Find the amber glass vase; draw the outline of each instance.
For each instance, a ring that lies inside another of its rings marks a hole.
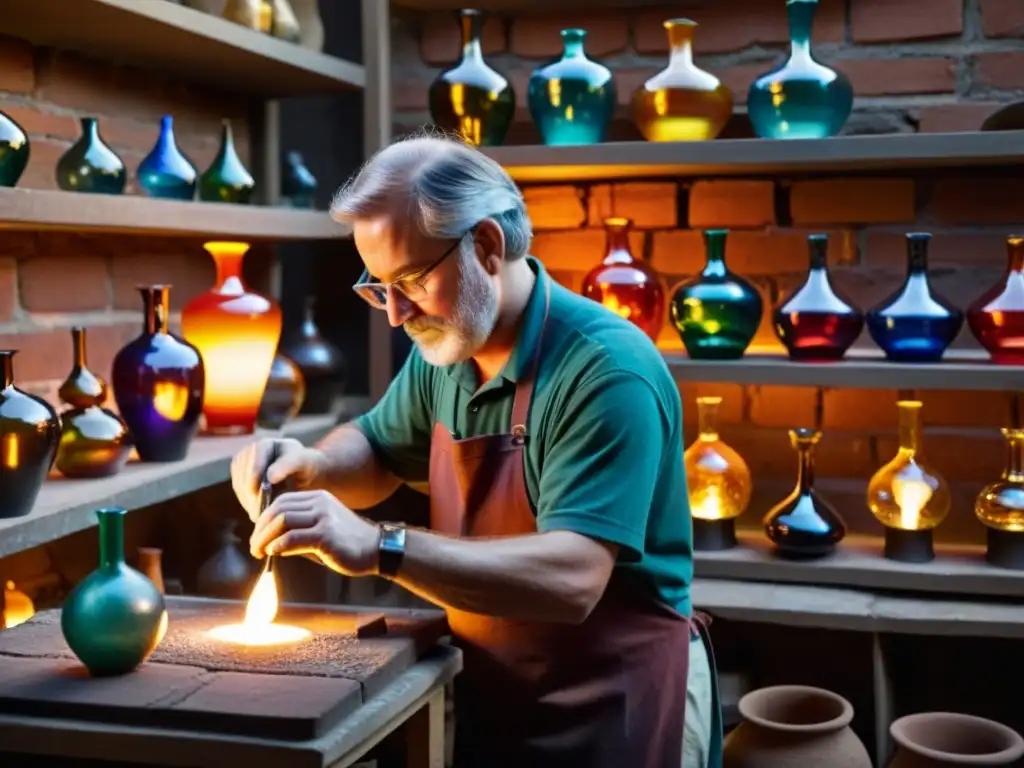
[[[699,437],[685,450],[684,457],[690,507],[694,528],[694,546],[701,550],[724,549],[736,545],[735,521],[746,509],[752,494],[752,478],[748,466],[740,455],[720,438],[717,428],[718,413],[722,398],[717,396],[697,397]]]
[[[647,141],[688,141],[709,140],[717,137],[730,119],[733,107],[732,92],[714,75],[697,67],[693,61],[693,42],[696,23],[688,19],[671,19],[664,22],[668,35],[670,53],[668,66],[639,87],[632,96],[632,111],[634,122]]]
[[[975,500],[975,514],[985,526],[988,538],[988,560],[994,564],[1019,570],[1024,568],[1024,427],[1001,429],[1006,441],[1008,453],[1006,466],[1000,480],[985,487]]]
[[[301,370],[291,359],[279,353],[274,358],[259,409],[257,423],[261,428],[278,429],[299,413],[306,396],[305,380]]]
[[[272,300],[250,290],[242,279],[242,261],[250,245],[239,242],[208,242],[204,246],[214,259],[217,275],[214,287],[190,301],[182,313],[182,331],[185,339],[199,349],[205,365],[206,379],[203,412],[208,432],[252,433],[281,334],[282,314],[279,306]]]
[[[656,271],[641,260],[635,258],[630,250],[629,237],[632,221],[626,217],[605,218],[606,246],[604,260],[584,277],[581,294],[596,301],[616,314],[630,321],[646,333],[652,340],[656,340],[664,323],[666,312],[666,300],[664,287]]]
[[[990,354],[993,361],[1000,364],[1024,365],[1024,236],[1013,235],[1007,238],[1008,262],[1006,272],[1001,280],[971,304],[966,314],[969,327],[977,340]]]

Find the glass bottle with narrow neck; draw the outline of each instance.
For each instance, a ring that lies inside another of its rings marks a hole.
[[[970,329],[977,340],[990,354],[994,363],[1009,365],[1024,365],[1024,236],[1012,235],[1006,238],[1007,267],[1002,279],[971,304],[966,314]]]
[[[698,418],[698,437],[684,452],[684,462],[687,477],[691,513],[695,519],[711,521],[733,519],[741,515],[749,503],[752,491],[752,478],[748,466],[738,452],[721,439],[718,429],[718,419],[722,396],[702,396],[697,398]]]
[[[59,188],[65,191],[102,194],[123,194],[127,179],[126,168],[120,157],[102,140],[97,119],[92,117],[85,117],[80,120],[82,132],[79,138],[58,160],[55,171],[56,179]]]
[[[987,557],[990,562],[998,566],[1018,570],[1024,570],[1024,428],[1014,427],[1000,430],[1006,440],[1007,462],[1000,480],[988,485],[980,492],[975,501],[975,514],[986,529],[988,541]]]

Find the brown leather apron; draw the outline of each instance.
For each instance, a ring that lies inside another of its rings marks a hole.
[[[640,585],[630,585],[620,569],[615,569],[606,591],[587,619],[579,625],[505,620],[451,609],[447,615],[456,644],[464,651],[464,670],[456,679],[455,766],[463,768],[681,768],[691,621],[648,595]],[[474,537],[536,533],[536,519],[528,497],[524,472],[527,421],[543,333],[543,329],[533,359],[517,384],[510,432],[458,440],[439,422],[433,427],[429,471],[431,528],[445,534]],[[550,288],[544,300],[550,305]]]

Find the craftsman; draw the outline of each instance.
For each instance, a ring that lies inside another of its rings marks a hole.
[[[464,669],[455,682],[456,768],[720,768],[721,728],[714,664],[703,623],[691,614],[692,534],[683,461],[682,409],[678,389],[654,343],[630,322],[557,284],[529,252],[533,232],[520,191],[500,166],[473,148],[446,138],[419,135],[384,148],[337,194],[330,215],[349,228],[366,268],[354,291],[410,335],[414,348],[382,399],[365,415],[335,430],[313,449],[292,440],[279,440],[280,458],[267,469],[271,440],[261,440],[235,456],[231,471],[235,492],[256,523],[249,543],[254,556],[307,554],[347,576],[381,575],[446,609],[453,637],[464,653]],[[374,522],[357,513],[385,500],[403,483],[429,481],[430,530]],[[291,477],[294,486],[260,515],[257,494],[264,470],[274,484]],[[580,252],[581,265],[595,257]]]

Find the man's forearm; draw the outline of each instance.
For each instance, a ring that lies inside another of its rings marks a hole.
[[[333,430],[315,446],[323,455],[323,462],[317,484],[322,490],[328,490],[350,509],[365,509],[376,505],[391,497],[402,481],[381,465],[377,459],[369,442],[360,430],[348,423]]]

